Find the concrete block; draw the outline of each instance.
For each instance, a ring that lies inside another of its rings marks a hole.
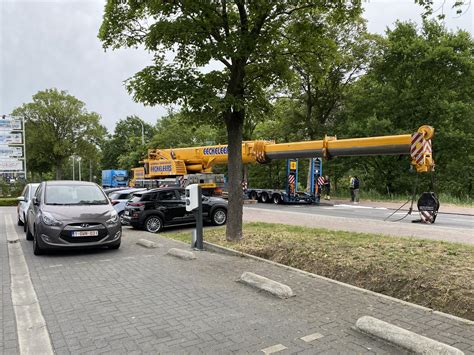
[[[144,239],[139,239],[136,244],[148,248],[157,248],[159,245],[157,243]]]
[[[172,248],[168,250],[167,254],[170,255],[186,260],[191,260],[196,259],[196,257],[194,253],[190,251],[180,249],[176,248]]]
[[[283,298],[288,298],[294,296],[294,294],[292,290],[289,286],[256,274],[249,272],[244,272],[241,276],[239,280],[241,282],[247,284],[251,286],[268,292],[278,297]]]
[[[450,355],[462,355],[464,353],[458,349],[448,345],[420,335],[394,325],[369,316],[363,316],[356,321],[356,328],[363,332],[383,340],[399,347],[403,348],[416,354],[427,354]]]

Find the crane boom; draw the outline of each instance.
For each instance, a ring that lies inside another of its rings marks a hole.
[[[341,139],[326,136],[323,140],[294,142],[290,143],[276,143],[272,141],[265,141],[259,140],[242,142],[242,163],[265,163],[274,159],[304,158],[321,157],[328,158],[342,156],[398,155],[411,155],[412,161],[418,172],[428,172],[434,170],[434,162],[431,151],[431,139],[434,133],[434,128],[425,125],[420,127],[416,133],[409,134],[361,138]],[[209,146],[169,149],[149,149],[147,159],[143,159],[145,178],[158,178],[168,176],[175,176],[193,173],[211,173],[213,165],[224,164],[228,163],[228,145],[214,145]]]

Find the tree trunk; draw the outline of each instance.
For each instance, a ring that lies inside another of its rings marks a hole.
[[[62,166],[61,162],[57,162],[55,167],[56,173],[56,180],[61,180],[62,178]]]
[[[226,232],[226,239],[229,241],[239,241],[242,237],[242,219],[243,211],[242,207],[243,201],[243,196],[241,184],[242,182],[242,144],[243,124],[244,112],[227,112],[225,119],[228,137],[228,216]]]

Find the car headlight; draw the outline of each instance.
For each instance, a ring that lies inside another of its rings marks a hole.
[[[49,226],[59,226],[63,224],[55,218],[54,217],[53,215],[47,212],[43,212],[42,217],[42,219],[43,223]]]
[[[109,225],[114,225],[118,223],[119,222],[119,218],[118,214],[114,211],[111,215],[111,218],[106,221],[106,224]]]

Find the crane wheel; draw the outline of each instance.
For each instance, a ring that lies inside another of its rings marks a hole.
[[[252,199],[253,200],[257,200],[258,198],[257,192],[255,191],[251,191],[249,196],[251,200]]]
[[[262,203],[266,203],[269,202],[269,197],[267,193],[263,192],[260,197],[260,199]]]
[[[274,196],[273,194],[273,203],[276,204],[280,204],[282,203],[282,199],[280,195],[279,194],[275,194]]]

